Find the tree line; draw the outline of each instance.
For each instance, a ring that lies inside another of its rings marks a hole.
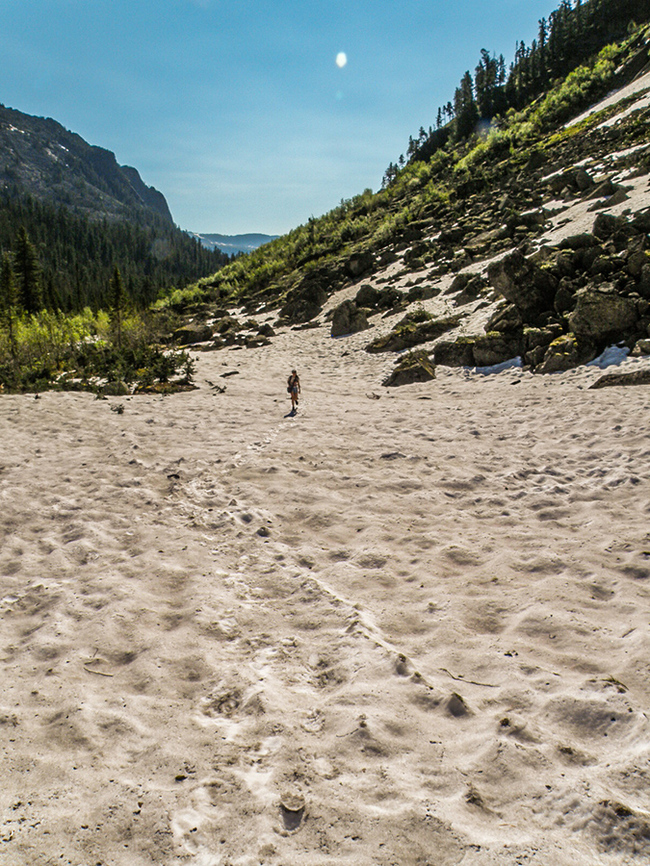
[[[591,59],[602,47],[626,34],[630,25],[645,23],[650,17],[650,4],[646,0],[563,0],[558,8],[538,22],[538,35],[528,47],[520,40],[516,45],[514,59],[508,68],[503,54],[495,58],[484,48],[473,74],[467,70],[455,91],[453,100],[438,108],[435,127],[421,128],[417,137],[410,136],[406,154],[399,157],[396,164],[390,163],[384,175],[382,186],[390,186],[406,163],[426,160],[450,142],[462,141],[510,109],[519,110],[547,90],[557,78],[563,78],[580,65]]]
[[[70,313],[89,307],[95,310],[110,307],[113,280],[116,266],[124,282],[125,296],[137,307],[145,308],[162,293],[212,274],[230,261],[230,256],[217,250],[207,250],[196,239],[154,214],[148,224],[123,221],[93,221],[62,206],[57,207],[25,195],[14,196],[6,192],[0,196],[0,256],[3,278],[0,284],[0,304],[6,308],[9,282],[14,286],[15,301],[24,312],[33,313],[43,308]]]

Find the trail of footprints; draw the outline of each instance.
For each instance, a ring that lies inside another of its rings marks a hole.
[[[507,816],[514,808],[517,821],[532,807],[537,827],[566,826],[574,832],[587,832],[601,850],[625,855],[650,854],[650,817],[644,816],[645,801],[622,783],[619,802],[588,768],[601,760],[603,737],[627,744],[629,756],[642,747],[648,732],[647,720],[631,704],[623,689],[611,691],[605,679],[583,677],[582,698],[550,686],[553,674],[539,669],[529,671],[531,685],[538,691],[528,707],[501,690],[489,695],[463,681],[455,692],[452,683],[437,671],[423,675],[410,659],[384,637],[368,613],[336,592],[276,543],[255,553],[240,553],[239,567],[217,575],[257,617],[258,631],[237,627],[237,612],[232,612],[231,664],[195,704],[195,724],[213,730],[217,749],[213,767],[200,778],[185,781],[185,807],[174,814],[172,825],[176,846],[202,863],[227,864],[245,849],[265,863],[279,863],[290,853],[291,863],[315,864],[315,850],[325,864],[333,854],[343,862],[366,863],[354,856],[354,839],[374,840],[367,863],[394,863],[401,846],[390,817],[412,810],[414,827],[427,829],[420,841],[411,839],[407,862],[429,862],[426,851],[437,850],[436,863],[458,862],[466,843],[436,816],[462,797],[458,827],[462,827],[462,810],[500,818],[507,829]],[[219,515],[226,538],[205,535],[221,558],[250,550],[250,534],[236,536],[239,527],[271,521],[271,514],[233,504]],[[503,778],[529,780],[531,765],[537,765],[540,781],[515,804],[502,797]],[[557,492],[557,472],[545,469],[521,473],[513,480],[527,485],[531,476],[540,478],[539,493]],[[531,614],[517,629],[535,639],[549,635],[549,624]],[[452,753],[463,731],[482,744],[465,755]],[[618,770],[621,781],[642,773],[643,761],[631,758]],[[211,483],[203,478],[187,487],[195,508]],[[547,699],[539,702],[543,677],[549,678]],[[200,530],[215,528],[194,516]]]

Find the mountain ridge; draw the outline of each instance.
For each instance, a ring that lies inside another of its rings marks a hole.
[[[146,220],[148,213],[154,214],[173,226],[173,219],[163,192],[145,184],[136,168],[119,165],[113,152],[100,146],[88,144],[79,134],[69,131],[55,119],[32,116],[13,108],[0,106],[0,151],[4,156],[4,162],[0,166],[0,189],[14,196],[30,195],[40,201],[61,205],[92,218],[113,220],[123,218]]]
[[[230,235],[215,233],[202,233],[190,232],[191,235],[199,239],[204,246],[208,249],[218,249],[225,253],[231,254],[244,253],[248,253],[273,240],[277,239],[279,235],[269,235],[261,233],[249,233]]]

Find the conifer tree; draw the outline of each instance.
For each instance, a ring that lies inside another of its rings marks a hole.
[[[473,80],[470,72],[467,70],[461,81],[460,86],[455,90],[454,109],[456,128],[456,139],[461,140],[465,139],[475,131],[479,118],[478,110],[474,99],[473,90]]]
[[[16,240],[14,252],[14,267],[16,275],[20,302],[24,310],[28,313],[37,313],[42,307],[41,280],[41,270],[35,248],[29,238],[27,231],[24,226],[20,226]]]
[[[7,330],[12,357],[15,359],[16,354],[15,323],[15,317],[18,298],[15,277],[12,260],[8,253],[4,253],[0,267],[0,322]]]
[[[110,319],[116,345],[120,350],[122,342],[122,330],[123,318],[126,307],[126,296],[122,279],[119,268],[115,266],[111,283]]]

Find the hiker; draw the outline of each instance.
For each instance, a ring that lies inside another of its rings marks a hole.
[[[287,382],[287,390],[291,397],[292,407],[292,413],[296,412],[301,389],[300,386],[300,382],[296,369],[292,370]]]

